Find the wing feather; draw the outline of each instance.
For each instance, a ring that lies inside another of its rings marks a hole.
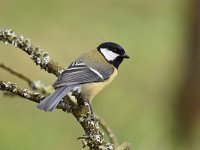
[[[59,77],[53,85],[53,87],[58,87],[66,85],[73,85],[89,83],[94,82],[100,82],[106,79],[108,79],[111,74],[112,74],[113,70],[110,70],[106,72],[103,74],[99,72],[93,68],[91,68],[82,62],[74,62],[64,71],[63,71]]]

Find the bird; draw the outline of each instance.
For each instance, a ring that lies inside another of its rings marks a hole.
[[[45,111],[52,112],[63,98],[70,93],[76,93],[77,96],[83,100],[91,102],[93,98],[115,79],[118,70],[120,65],[124,59],[128,59],[129,57],[125,52],[124,48],[118,44],[113,42],[104,42],[99,45],[94,49],[84,53],[77,59],[70,64],[67,69],[62,72],[56,81],[52,85],[55,89],[55,91],[43,100],[37,105],[38,108]]]

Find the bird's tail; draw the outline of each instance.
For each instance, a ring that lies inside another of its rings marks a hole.
[[[40,102],[37,106],[39,109],[46,111],[50,111],[51,112],[56,108],[58,104],[62,99],[63,97],[67,95],[67,93],[71,91],[73,88],[73,86],[63,86],[59,88],[56,91]]]

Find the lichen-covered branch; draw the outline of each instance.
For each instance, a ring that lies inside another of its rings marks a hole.
[[[71,103],[65,103],[65,101],[62,102],[61,101],[57,107],[58,109],[67,110],[71,107],[71,113],[74,115],[85,131],[85,136],[78,138],[83,140],[83,147],[88,146],[89,146],[91,150],[112,150],[114,149],[114,145],[110,143],[104,141],[103,133],[100,130],[99,123],[95,118],[94,114],[91,110],[91,106],[89,102],[90,101],[86,101],[76,104],[71,101],[69,102]],[[32,90],[24,89],[19,87],[15,84],[7,81],[0,81],[0,90],[3,91],[8,91],[12,93],[34,102],[38,103],[46,97],[40,94],[41,93],[30,91]]]
[[[13,45],[18,48],[19,48],[28,54],[33,61],[43,69],[47,71],[56,75],[57,77],[63,70],[63,68],[53,61],[50,58],[47,52],[43,51],[41,48],[30,43],[30,40],[27,38],[23,38],[25,37],[21,35],[21,36],[16,35],[15,32],[10,29],[6,29],[4,30],[0,30],[0,41],[3,41],[6,45],[9,43]]]
[[[43,97],[40,93],[31,91],[27,89],[19,88],[16,84],[6,81],[0,81],[0,90],[3,91],[8,91],[14,94],[30,100],[38,103],[46,97],[44,95]]]
[[[84,129],[86,131],[84,136],[79,138],[80,139],[82,139],[83,143],[83,147],[88,146],[93,150],[112,150],[114,149],[114,145],[110,143],[104,141],[104,136],[103,132],[101,132],[98,120],[96,118],[91,108],[90,102],[88,101],[81,101],[81,99],[78,103],[78,105],[74,106],[72,110],[73,115],[75,116],[81,125]]]
[[[92,110],[92,108],[89,102],[78,99],[76,104],[66,96],[62,102],[56,107],[65,111],[71,112],[81,125],[85,131],[85,135],[78,139],[82,139],[84,147],[87,146],[92,150],[111,150],[115,149],[114,144],[108,143],[110,142],[105,142],[103,133],[100,129],[99,121],[96,117]],[[50,73],[52,73],[57,76],[61,73],[64,69],[52,60],[50,58],[47,52],[44,51],[40,48],[31,44],[29,39],[24,38],[24,36],[18,36],[10,29],[6,29],[4,30],[0,30],[0,41],[2,41],[6,44],[11,44],[27,53],[33,61],[43,69]],[[20,96],[24,98],[38,103],[46,97],[40,94],[40,93],[18,87],[16,84],[6,81],[0,81],[0,91],[8,91],[12,93]],[[18,76],[25,80],[29,83],[33,81],[28,79],[24,76],[3,65],[1,67],[13,74]],[[129,144],[124,144],[116,148],[118,150],[129,150]],[[108,128],[104,128],[109,135],[107,136],[112,137],[112,135]],[[114,141],[111,142],[115,143]]]

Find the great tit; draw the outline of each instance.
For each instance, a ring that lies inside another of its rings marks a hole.
[[[55,92],[50,95],[39,103],[37,107],[42,110],[47,111],[52,111],[56,108],[58,104],[66,95],[70,93],[74,93],[78,94],[81,99],[90,101],[103,89],[110,84],[117,75],[117,71],[120,65],[124,59],[129,57],[121,46],[115,43],[111,42],[106,42],[101,44],[95,49],[83,54],[75,61],[71,63],[67,69],[63,71],[53,85],[54,88],[56,89]]]

